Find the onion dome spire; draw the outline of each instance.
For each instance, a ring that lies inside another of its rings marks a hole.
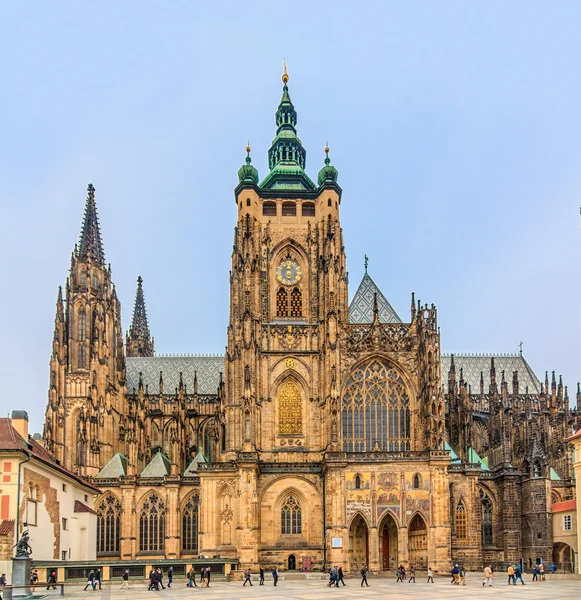
[[[85,207],[84,218],[78,246],[78,258],[82,260],[91,260],[97,264],[104,265],[105,260],[95,200],[95,188],[90,182],[87,189],[88,193]]]
[[[250,155],[251,149],[249,142],[246,147],[247,156],[246,157],[246,164],[241,167],[238,172],[239,183],[246,182],[251,182],[257,185],[259,178],[258,171],[251,163],[251,157]]]
[[[143,281],[140,275],[137,280],[137,286],[132,321],[126,338],[127,356],[154,356],[154,341],[150,334],[147,317],[143,289]]]
[[[330,165],[329,150],[328,141],[325,148],[325,158],[324,162],[325,164],[319,172],[318,177],[318,181],[319,187],[327,183],[336,183],[338,176],[338,170],[334,166]]]

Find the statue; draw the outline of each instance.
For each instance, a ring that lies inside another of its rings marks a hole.
[[[15,546],[16,550],[16,558],[29,558],[30,554],[32,553],[32,549],[29,543],[30,538],[28,530],[24,530],[19,540]]]

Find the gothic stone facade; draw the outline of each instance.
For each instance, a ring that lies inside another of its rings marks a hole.
[[[89,190],[80,242],[73,253],[65,293],[58,295],[44,440],[47,448],[68,468],[99,485],[97,547],[99,556],[120,560],[150,557],[186,560],[201,554],[231,558],[243,567],[261,564],[285,569],[340,564],[353,571],[368,563],[372,570],[394,569],[400,563],[446,570],[453,559],[477,570],[486,562],[551,560],[551,503],[574,497],[571,454],[565,442],[578,418],[561,383],[541,384],[522,356],[442,356],[436,308],[412,298],[409,319],[402,321],[367,272],[349,306],[345,249],[340,220],[342,192],[327,153],[316,184],[305,173],[306,152],[296,134],[297,114],[290,99],[285,75],[282,99],[276,114],[277,133],[269,153],[269,173],[261,183],[248,153],[235,190],[236,216],[230,283],[230,305],[226,356],[155,356],[139,278],[132,323],[123,347],[119,304],[103,252],[93,186]]]

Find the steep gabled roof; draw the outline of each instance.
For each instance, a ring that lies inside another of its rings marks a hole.
[[[127,466],[128,460],[123,454],[118,453],[114,455],[95,477],[97,479],[112,479],[124,476],[127,474]]]
[[[197,474],[199,464],[207,462],[204,456],[200,450],[185,471],[183,475],[192,475]]]
[[[141,473],[140,478],[159,478],[170,474],[171,468],[171,464],[168,458],[163,455],[160,451],[158,451]]]
[[[382,323],[402,323],[401,319],[385,297],[370,275],[366,272],[349,306],[349,320],[351,324],[371,324],[373,321],[374,298],[377,293],[377,302],[379,321]]]

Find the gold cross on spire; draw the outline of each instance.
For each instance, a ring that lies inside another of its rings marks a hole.
[[[286,85],[289,79],[286,62],[285,58],[283,56],[283,71],[282,80],[285,85]]]

